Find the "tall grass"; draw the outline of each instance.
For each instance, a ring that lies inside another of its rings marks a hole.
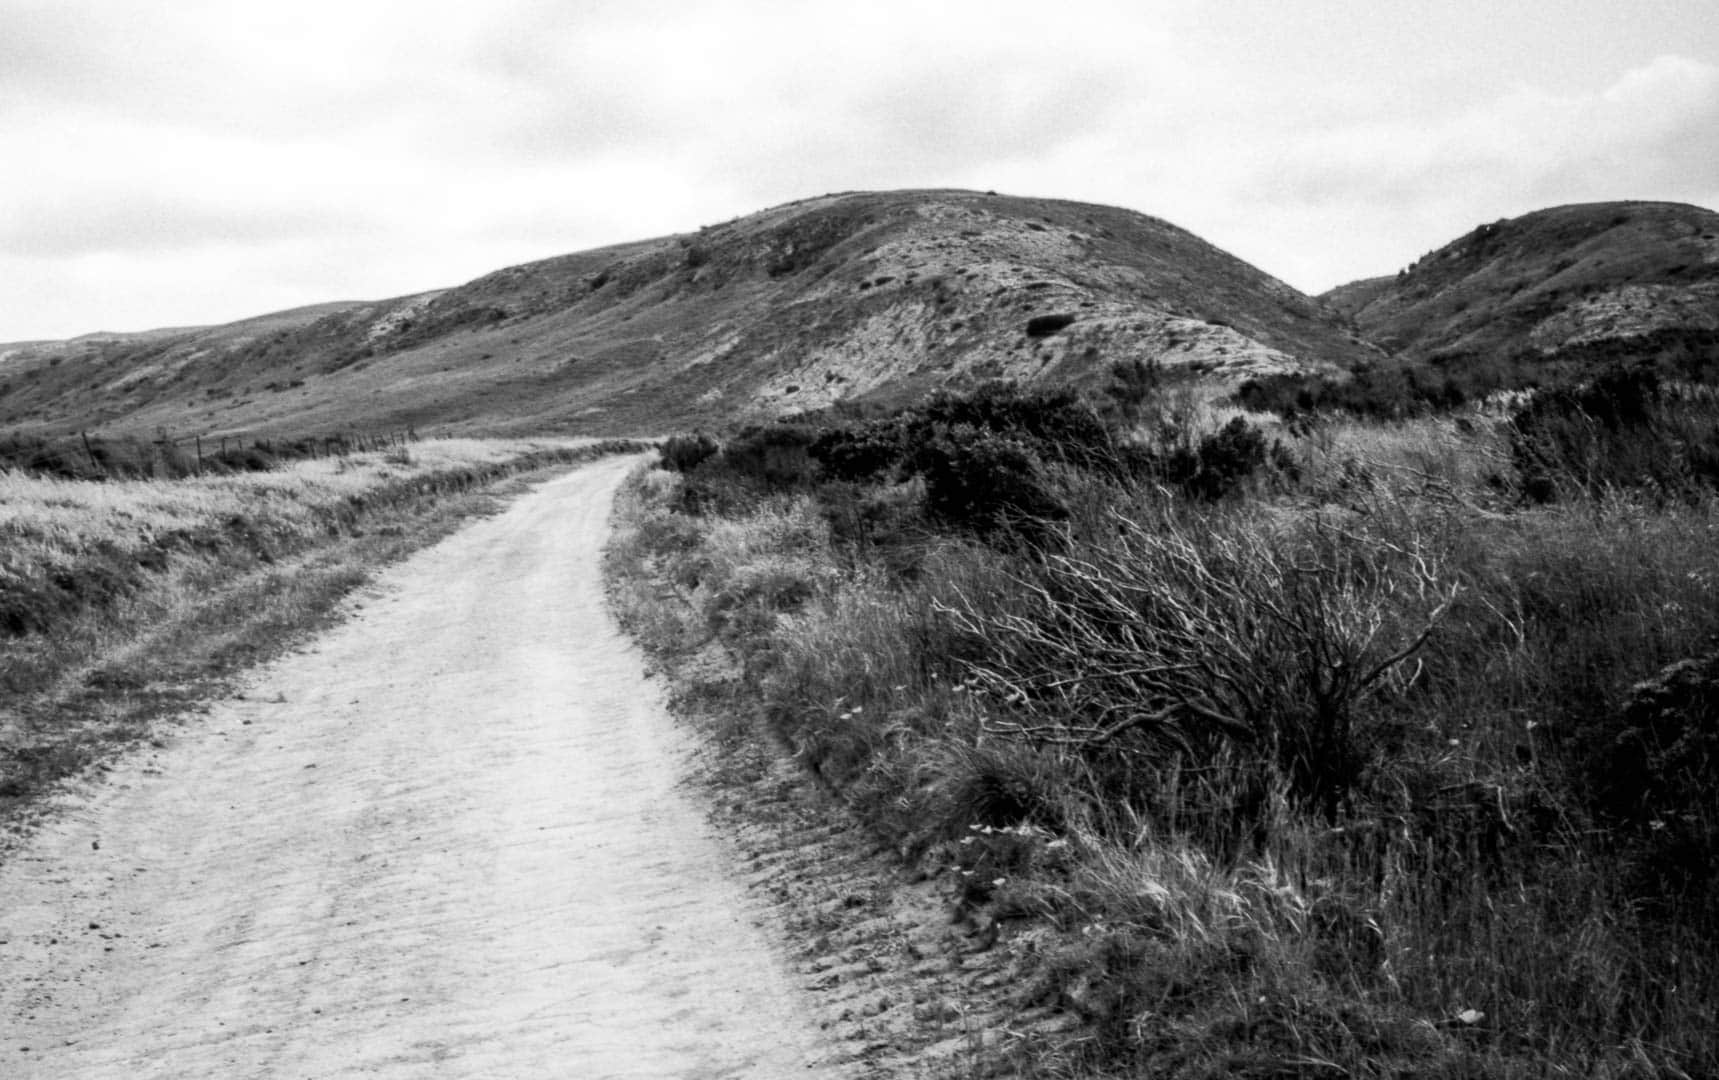
[[[1499,420],[1310,426],[1293,443],[1300,480],[1210,501],[1051,469],[1065,516],[1027,545],[918,522],[870,533],[845,527],[859,498],[911,505],[915,490],[884,475],[863,490],[799,479],[791,496],[731,473],[722,501],[684,499],[705,463],[634,504],[634,538],[658,573],[683,584],[708,633],[745,659],[741,676],[764,735],[785,747],[905,855],[949,882],[951,901],[1019,928],[1024,1002],[1055,999],[1088,1023],[1031,1064],[1050,1075],[1709,1075],[1719,1072],[1719,905],[1669,896],[1652,820],[1622,820],[1605,793],[1653,779],[1616,775],[1634,686],[1719,641],[1719,506],[1705,497],[1575,484],[1550,504],[1525,498]],[[1711,776],[1681,811],[1717,823]]]

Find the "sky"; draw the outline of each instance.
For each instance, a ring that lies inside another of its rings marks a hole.
[[[461,283],[507,265],[613,243],[687,231],[799,198],[843,190],[955,187],[1114,204],[1170,220],[1309,293],[1395,270],[1479,224],[1557,204],[1632,198],[1680,201],[1719,209],[1719,21],[1711,0],[882,0],[840,4],[779,0],[0,0],[0,342],[221,322],[322,301],[392,297]]]

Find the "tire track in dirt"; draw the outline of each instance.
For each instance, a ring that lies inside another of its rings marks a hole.
[[[635,651],[611,624],[597,565],[613,489],[633,462],[611,459],[556,480],[385,574],[354,618],[304,651],[260,671],[249,689],[63,801],[53,819],[0,870],[0,1074],[9,1077],[756,1077],[842,1075],[838,1055],[799,1000],[781,949],[679,780],[690,745],[668,719]]]

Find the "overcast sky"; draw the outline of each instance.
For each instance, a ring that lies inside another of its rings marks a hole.
[[[614,242],[684,231],[801,197],[839,190],[951,186],[1111,203],[1169,219],[1308,292],[1394,270],[1479,223],[1562,203],[1643,197],[1719,207],[1719,15],[1712,0],[1049,0],[1035,2],[681,0],[0,0],[0,341],[225,321],[323,300],[380,298],[460,283],[502,266]]]

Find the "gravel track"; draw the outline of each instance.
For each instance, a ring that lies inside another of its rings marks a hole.
[[[668,718],[637,654],[608,617],[598,567],[612,492],[636,459],[608,459],[559,478],[384,574],[350,621],[255,676],[242,699],[226,701],[61,800],[48,822],[0,870],[0,1077],[580,1077],[817,1077],[843,1072],[802,1000],[765,912],[728,867],[729,851],[679,784],[691,745]]]

